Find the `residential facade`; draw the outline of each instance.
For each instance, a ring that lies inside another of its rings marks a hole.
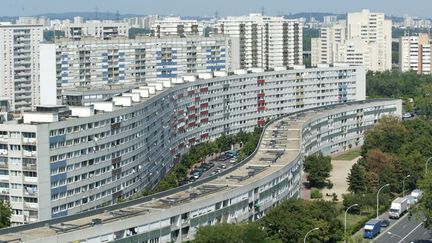
[[[365,132],[376,124],[381,117],[392,115],[400,118],[402,114],[402,100],[369,100],[364,101],[319,107],[279,116],[265,126],[257,149],[250,157],[221,173],[172,190],[111,206],[93,210],[77,215],[42,222],[27,226],[2,229],[0,239],[9,242],[76,242],[181,242],[193,240],[199,227],[224,223],[235,223],[258,220],[264,216],[274,207],[286,199],[300,197],[303,157],[319,151],[326,155],[340,152],[352,147],[362,146]]]
[[[43,27],[36,25],[24,25],[0,24],[0,43],[2,43],[0,50],[0,96],[9,98],[10,104],[11,111],[17,112],[30,111],[36,105],[40,104],[39,88],[40,84],[39,73],[39,45],[43,39]]]
[[[432,41],[428,34],[421,34],[417,36],[406,36],[400,37],[399,42],[399,67],[402,72],[415,71],[419,74],[423,74],[430,75],[432,67],[431,64],[431,55]]]
[[[117,38],[102,41],[89,38],[78,41],[67,39],[58,40],[54,43],[41,45],[44,50],[41,54],[41,66],[45,71],[42,75],[47,84],[51,87],[57,86],[59,90],[68,88],[125,84],[145,84],[145,82],[161,79],[177,78],[183,75],[190,75],[215,71],[222,71],[231,69],[227,55],[231,47],[230,40],[223,36],[205,37],[196,36],[184,38],[175,36],[158,38],[150,37],[139,37],[135,39]],[[43,96],[48,97],[57,92],[50,92]],[[62,96],[58,91],[57,96]]]
[[[239,69],[262,68],[266,70],[277,67],[283,67],[299,65],[303,64],[303,45],[302,41],[303,35],[303,27],[300,21],[296,20],[290,20],[279,17],[270,17],[259,14],[250,14],[249,16],[231,17],[227,17],[218,21],[214,28],[213,33],[222,34],[226,35],[230,37],[236,49],[232,51],[231,61],[233,69]]]
[[[104,102],[96,102],[90,107],[39,106],[37,111],[24,113],[22,125],[16,119],[0,124],[0,199],[9,200],[13,210],[12,221],[13,225],[33,222],[70,215],[131,197],[136,192],[154,187],[164,176],[190,146],[215,139],[222,134],[234,134],[240,131],[251,131],[257,126],[263,126],[268,119],[306,109],[365,99],[365,71],[358,67],[344,66],[340,67],[251,73],[244,72],[233,75],[217,71],[214,78],[208,76],[179,78],[161,82],[150,82],[145,86],[140,86]]]

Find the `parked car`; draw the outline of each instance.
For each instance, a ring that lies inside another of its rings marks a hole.
[[[220,167],[222,169],[226,169],[226,165],[225,164],[221,164]]]
[[[390,221],[386,219],[382,219],[381,222],[381,227],[388,227],[390,225]]]

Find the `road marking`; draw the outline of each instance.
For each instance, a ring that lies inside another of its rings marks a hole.
[[[403,242],[407,237],[411,234],[424,223],[422,222],[418,225],[412,230],[403,238],[402,239],[401,241]]]
[[[382,237],[385,236],[385,235],[387,232],[388,231],[396,225],[398,224],[396,223],[401,222],[398,220],[401,220],[407,217],[408,215],[408,213],[404,215],[391,225],[388,227],[383,231],[382,231],[376,240],[372,240],[371,242],[375,242],[377,239]]]

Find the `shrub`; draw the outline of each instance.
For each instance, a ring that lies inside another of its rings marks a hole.
[[[324,196],[323,195],[317,188],[313,188],[312,190],[311,188],[311,199],[320,199]]]

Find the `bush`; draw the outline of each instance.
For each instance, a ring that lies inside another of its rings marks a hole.
[[[323,194],[316,188],[312,188],[314,189],[311,189],[311,199],[319,199],[323,198]]]

